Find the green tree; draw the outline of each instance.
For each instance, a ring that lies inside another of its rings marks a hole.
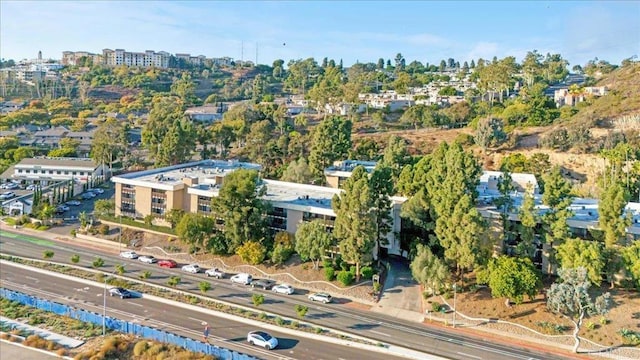
[[[324,257],[326,252],[331,246],[333,242],[332,236],[326,229],[322,222],[318,220],[310,222],[304,222],[298,226],[295,236],[295,251],[299,254],[302,261],[312,260],[314,269],[318,269],[320,260]]]
[[[377,259],[380,260],[381,252],[382,247],[389,244],[388,237],[389,232],[392,230],[393,220],[391,212],[393,204],[390,197],[393,195],[394,188],[392,178],[392,173],[391,168],[382,165],[378,165],[374,170],[369,181],[370,187],[370,194],[372,198],[372,206],[371,211],[373,216],[375,232],[374,233],[377,250]]]
[[[621,181],[615,181],[606,187],[601,195],[598,207],[599,221],[599,227],[604,233],[605,247],[612,248],[620,245],[627,235],[626,230],[631,224],[632,220],[630,212],[625,213],[625,208],[629,200],[629,195]]]
[[[605,293],[599,296],[594,299],[589,291],[591,284],[588,279],[587,270],[583,268],[575,269],[562,269],[558,271],[561,282],[552,284],[547,293],[547,306],[550,311],[562,314],[573,323],[574,327],[573,335],[574,339],[574,345],[573,350],[576,354],[580,345],[580,338],[578,335],[585,317],[599,315],[603,315],[607,313],[610,305],[610,293]]]
[[[295,310],[298,317],[303,318],[305,317],[308,311],[308,307],[301,304],[297,304],[296,306],[295,304]]]
[[[244,262],[248,263],[252,265],[257,265],[263,262],[265,258],[267,249],[263,245],[258,242],[252,241],[248,241],[242,245],[237,248],[236,252]]]
[[[502,224],[503,236],[503,242],[505,243],[510,240],[509,215],[515,208],[513,200],[511,196],[515,189],[510,172],[503,172],[501,177],[498,180],[497,186],[500,196],[494,199],[494,203],[499,211]]]
[[[569,239],[557,247],[557,256],[559,264],[562,269],[568,269],[580,267],[586,269],[589,280],[596,286],[600,285],[602,277],[602,273],[604,266],[601,244],[597,242],[579,239]]]
[[[434,294],[436,294],[449,283],[451,276],[449,269],[443,260],[432,253],[428,246],[422,244],[418,244],[416,250],[417,250],[415,258],[411,262],[410,267],[413,278],[426,288],[430,288]]]
[[[123,275],[125,273],[125,269],[123,265],[121,264],[116,264],[115,267],[115,272],[119,275]]]
[[[215,229],[215,221],[211,218],[200,214],[190,213],[186,213],[181,219],[176,228],[176,234],[179,238],[181,240],[193,246],[199,246],[203,248],[206,247],[211,233],[213,233]]]
[[[79,263],[80,259],[80,256],[78,254],[74,254],[73,256],[72,254],[70,261],[71,259],[71,262],[75,264]]]
[[[492,117],[487,117],[482,119],[478,122],[478,126],[474,137],[476,144],[483,148],[486,152],[487,148],[500,146],[507,138],[507,136],[503,129],[504,125],[501,119]]]
[[[560,167],[556,166],[548,173],[543,175],[544,187],[544,192],[542,196],[542,202],[549,207],[549,211],[542,216],[542,220],[544,231],[545,241],[549,246],[549,250],[548,259],[549,263],[547,273],[552,274],[552,268],[556,263],[554,244],[560,244],[570,237],[569,228],[566,221],[572,216],[572,212],[569,207],[573,199],[571,195],[571,185],[562,176]]]
[[[542,64],[543,56],[536,51],[538,50],[534,50],[528,52],[523,60],[522,65],[522,71],[524,80],[527,87],[531,87],[541,76],[543,71]]]
[[[348,263],[355,264],[356,268],[356,277],[359,281],[361,265],[370,261],[375,243],[375,228],[370,225],[376,222],[372,211],[373,203],[367,171],[362,166],[358,166],[353,171],[350,177],[344,182],[344,193],[333,195],[332,207],[336,215],[334,230],[335,236],[339,242],[340,251],[344,260]]]
[[[486,278],[479,280],[483,283],[487,283],[491,289],[493,298],[506,297],[508,304],[512,299],[517,304],[522,304],[524,295],[527,295],[530,300],[534,298],[541,284],[539,275],[530,259],[526,258],[516,258],[503,255],[497,258],[493,258],[489,261],[486,272]]]
[[[635,288],[640,290],[640,240],[635,240],[630,246],[623,248],[621,254],[625,269],[630,275],[634,283]]]
[[[43,253],[43,258],[45,259],[49,259],[53,257],[54,256],[54,252],[50,250],[45,250]]]
[[[302,157],[297,160],[294,160],[289,163],[283,173],[281,180],[290,182],[299,183],[309,183],[314,179],[314,175],[305,158]]]
[[[106,215],[111,216],[114,214],[115,208],[115,200],[111,199],[99,199],[95,201],[94,206],[94,213],[99,217],[105,216]]]
[[[519,210],[519,216],[520,222],[519,229],[521,240],[516,249],[518,255],[533,258],[535,250],[534,239],[535,241],[535,229],[539,221],[539,217],[535,205],[535,201],[531,191],[527,191],[524,195],[522,203]]]
[[[179,224],[185,214],[184,210],[180,209],[174,208],[165,214],[165,219],[170,225],[172,229],[176,228],[177,224]]]
[[[175,80],[171,86],[171,94],[179,97],[187,106],[201,103],[199,99],[195,95],[195,84],[192,79],[191,74],[187,72],[183,72],[180,78]]]
[[[149,152],[149,158],[155,159],[157,165],[166,165],[160,161],[166,160],[157,158],[164,145],[170,145],[180,139],[176,139],[176,136],[180,137],[174,124],[180,122],[184,116],[185,106],[183,100],[176,96],[156,95],[152,99],[152,105],[148,120],[143,127],[141,135],[143,145]],[[173,133],[171,138],[166,140],[167,135],[172,127],[174,127]],[[182,144],[188,143],[188,137],[182,140]],[[175,150],[175,146],[171,146],[171,150]]]
[[[212,199],[212,207],[215,214],[224,220],[224,234],[228,242],[227,253],[235,253],[239,246],[248,241],[263,242],[267,234],[265,218],[267,204],[260,198],[266,193],[266,188],[260,185],[259,173],[255,170],[239,169],[226,176],[217,197]]]
[[[252,302],[254,305],[254,306],[258,307],[264,303],[264,295],[260,294],[253,294],[252,297]]]
[[[99,125],[94,134],[91,146],[91,151],[90,156],[97,164],[108,164],[110,172],[112,174],[113,164],[117,159],[122,160],[127,151],[128,145],[128,128],[116,119],[109,117],[106,121]]]
[[[402,138],[395,135],[389,137],[388,143],[384,150],[380,165],[390,168],[392,172],[393,183],[396,184],[400,175],[405,165],[411,164],[413,160],[407,149],[407,142]]]
[[[352,125],[351,121],[338,117],[331,117],[322,121],[313,131],[309,159],[309,164],[316,179],[321,183],[325,182],[324,175],[324,170],[336,160],[344,160],[352,146],[351,137],[351,133]]]
[[[202,293],[205,293],[211,289],[211,285],[209,282],[205,281],[201,281],[198,285],[199,288]]]

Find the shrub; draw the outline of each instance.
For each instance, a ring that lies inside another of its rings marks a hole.
[[[266,320],[268,317],[268,316],[265,312],[261,312],[258,316],[258,318],[262,320]]]
[[[374,271],[371,267],[367,266],[368,267],[363,267],[361,270],[362,277],[363,277],[368,280],[370,280],[372,277],[374,273]]]
[[[140,274],[140,278],[143,279],[147,279],[151,277],[151,272],[147,270],[148,271],[145,271]]]
[[[101,234],[102,235],[106,235],[108,234],[110,229],[108,225],[104,224],[102,224],[97,227],[97,232]]]
[[[454,142],[458,143],[463,146],[471,146],[475,144],[475,140],[474,139],[471,135],[463,133],[460,133],[455,137]]]
[[[102,258],[98,257],[96,257],[91,265],[95,268],[103,267],[104,265],[104,260]]]
[[[350,266],[348,271],[353,274],[355,275],[356,273],[356,266],[352,265]]]
[[[382,287],[382,285],[378,282],[374,282],[373,285],[373,290],[376,294],[379,293]]]
[[[175,287],[180,284],[181,280],[182,279],[178,276],[171,276],[167,282],[168,285],[172,287]]]
[[[306,315],[308,311],[308,307],[300,304],[298,304],[295,306],[295,310],[297,314],[300,318],[304,318]]]
[[[202,293],[206,293],[207,291],[211,289],[211,285],[209,282],[205,281],[201,281],[198,286],[199,288]]]
[[[266,253],[266,248],[262,244],[253,241],[249,241],[238,248],[236,252],[241,258],[243,261],[253,265],[256,265],[262,263],[265,257]]]
[[[442,307],[440,303],[436,302],[434,302],[431,304],[431,308],[432,312],[440,312]]]
[[[346,271],[342,270],[344,271],[339,272],[337,276],[337,280],[344,286],[348,286],[349,285],[353,282],[354,278],[354,276],[352,272]]]
[[[136,343],[133,349],[133,354],[136,356],[140,356],[144,354],[147,349],[148,349],[149,345],[147,341],[146,341],[143,340]]]
[[[601,317],[599,320],[600,324],[603,325],[607,325],[609,322],[609,320],[604,317]]]
[[[323,268],[332,267],[333,265],[333,263],[330,258],[329,260],[327,257],[327,259],[323,259],[322,264]]]
[[[80,256],[77,254],[75,254],[71,256],[71,261],[72,263],[77,264],[80,260]]]
[[[77,233],[77,229],[73,228],[75,229],[71,229],[70,234],[71,236],[76,237]]]
[[[596,326],[596,325],[593,321],[589,321],[588,323],[587,321],[586,328],[589,330],[594,330]]]
[[[45,259],[49,259],[53,257],[54,256],[54,252],[50,250],[45,250],[43,253],[44,260]]]
[[[299,327],[299,322],[295,320],[292,320],[290,324],[292,326],[290,327],[297,328]]]
[[[280,265],[287,261],[293,253],[294,251],[293,247],[289,246],[285,244],[277,244],[274,248],[271,255],[271,262],[277,265]]]
[[[335,269],[332,267],[325,267],[324,270],[325,279],[328,281],[332,281],[334,279],[335,273]]]
[[[252,297],[252,301],[254,305],[255,306],[257,307],[263,304],[264,302],[264,295],[260,294],[253,294]]]
[[[285,320],[278,316],[275,319],[275,323],[280,326],[283,326],[285,324]]]
[[[316,334],[319,334],[323,332],[323,329],[319,327],[316,327],[314,330]]]

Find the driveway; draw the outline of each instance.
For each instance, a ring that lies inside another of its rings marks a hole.
[[[423,318],[421,292],[419,284],[412,278],[408,260],[400,257],[391,256],[389,260],[389,270],[384,285],[381,298],[377,305],[372,308],[371,311],[381,312],[408,320],[422,322]]]

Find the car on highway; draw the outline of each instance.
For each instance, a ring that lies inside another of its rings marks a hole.
[[[217,268],[212,268],[207,270],[206,269],[205,274],[209,277],[214,277],[218,279],[221,279],[225,277],[226,275],[225,273]]]
[[[264,290],[268,290],[276,284],[275,281],[268,279],[257,279],[252,281],[250,285],[254,288],[258,287],[259,288],[263,288]]]
[[[9,192],[5,192],[1,194],[0,195],[0,200],[7,200],[12,198],[15,197],[15,193],[11,191],[7,191]]]
[[[330,294],[324,293],[314,293],[308,296],[309,300],[313,301],[317,301],[321,302],[325,304],[330,303],[332,300],[332,298]]]
[[[272,289],[272,291],[276,293],[290,295],[294,293],[296,291],[295,290],[291,285],[285,284],[281,284],[274,286]]]
[[[131,292],[124,288],[120,287],[115,287],[110,289],[109,288],[109,292],[110,296],[117,296],[121,298],[122,299],[127,298],[131,298],[132,296]]]
[[[168,259],[164,259],[162,260],[158,260],[157,264],[161,267],[166,268],[175,268],[177,267],[177,263],[173,260]]]
[[[195,274],[200,272],[200,268],[199,265],[195,264],[188,264],[190,265],[186,265],[182,266],[181,270],[187,272]]]
[[[240,274],[233,275],[229,280],[233,283],[237,283],[245,285],[250,285],[253,279],[251,275],[246,273],[238,273]]]
[[[136,259],[138,258],[138,254],[136,252],[132,251],[125,251],[120,253],[120,257],[126,258],[129,259]]]
[[[151,264],[155,263],[158,261],[154,256],[148,255],[143,255],[138,257],[138,260],[144,263]]]
[[[77,200],[71,200],[64,203],[68,206],[80,206],[81,204],[81,202]]]
[[[275,349],[278,345],[278,340],[274,337],[267,333],[263,331],[253,331],[248,333],[247,337],[247,341],[250,345],[254,345],[263,347],[267,350]]]

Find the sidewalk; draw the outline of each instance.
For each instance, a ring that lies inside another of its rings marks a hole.
[[[69,337],[36,327],[25,324],[2,316],[0,316],[0,324],[11,327],[13,329],[23,330],[32,334],[38,335],[40,337],[46,340],[55,342],[65,347],[70,348],[75,348],[81,346],[85,341],[74,339]]]

